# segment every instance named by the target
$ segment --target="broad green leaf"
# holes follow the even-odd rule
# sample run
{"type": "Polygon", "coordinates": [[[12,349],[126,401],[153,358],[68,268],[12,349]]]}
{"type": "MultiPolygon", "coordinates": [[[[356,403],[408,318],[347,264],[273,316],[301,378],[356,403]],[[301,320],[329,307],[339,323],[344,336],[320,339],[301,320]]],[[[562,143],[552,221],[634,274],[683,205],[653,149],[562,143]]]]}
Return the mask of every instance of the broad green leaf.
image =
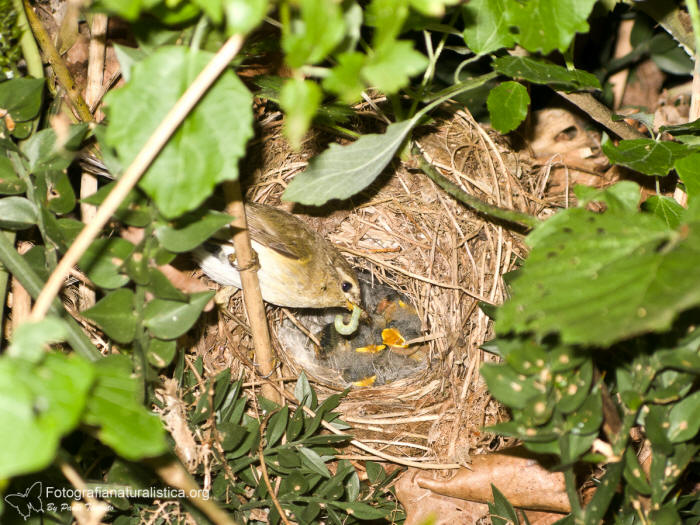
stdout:
{"type": "Polygon", "coordinates": [[[515,36],[510,30],[510,26],[507,19],[506,7],[510,0],[472,0],[466,5],[462,6],[462,13],[465,27],[463,35],[465,41],[469,48],[477,54],[486,54],[502,48],[512,47],[515,43],[515,36]]]}
{"type": "Polygon", "coordinates": [[[34,175],[39,174],[62,171],[66,169],[72,161],[76,151],[81,145],[84,138],[88,131],[88,124],[77,124],[69,127],[67,136],[59,139],[53,129],[44,129],[34,134],[21,145],[21,149],[28,161],[30,170],[34,175]]]}
{"type": "Polygon", "coordinates": [[[92,307],[82,312],[83,316],[95,322],[110,338],[119,343],[125,344],[131,342],[135,335],[138,322],[133,308],[134,300],[134,293],[130,290],[126,288],[121,288],[109,293],[92,307]]]}
{"type": "Polygon", "coordinates": [[[696,134],[700,133],[700,119],[698,119],[693,121],[686,123],[674,125],[662,126],[658,129],[662,133],[667,132],[674,136],[681,135],[692,134],[696,134]]]}
{"type": "Polygon", "coordinates": [[[596,0],[530,0],[526,2],[512,1],[507,2],[508,22],[509,26],[518,26],[517,41],[528,51],[546,54],[556,49],[563,52],[568,49],[576,33],[586,33],[589,29],[587,19],[591,12],[596,0]]]}
{"type": "Polygon", "coordinates": [[[497,72],[513,78],[523,79],[533,83],[549,85],[555,89],[572,90],[592,90],[601,88],[599,81],[594,75],[585,71],[576,69],[570,70],[541,59],[517,56],[504,56],[493,60],[493,67],[497,72]]]}
{"type": "Polygon", "coordinates": [[[134,245],[118,236],[113,238],[102,238],[95,240],[85,252],[79,262],[80,266],[90,279],[99,287],[109,289],[120,288],[129,282],[129,277],[123,274],[122,264],[133,253],[134,245]]]}
{"type": "Polygon", "coordinates": [[[366,55],[358,52],[341,53],[337,58],[337,64],[330,71],[330,75],[323,79],[323,86],[325,90],[337,94],[342,101],[348,104],[356,103],[361,97],[361,93],[365,87],[360,75],[366,59],[366,55]]]}
{"type": "MultiPolygon", "coordinates": [[[[197,207],[211,194],[215,185],[224,180],[232,180],[238,178],[238,161],[245,153],[245,146],[252,133],[252,97],[233,71],[226,70],[177,130],[140,181],[140,186],[154,201],[165,217],[172,218],[197,207]]],[[[163,47],[133,67],[132,80],[124,87],[110,92],[106,98],[110,118],[106,136],[109,144],[114,146],[123,165],[129,164],[166,114],[213,55],[202,51],[197,52],[181,47],[163,47]]]]}
{"type": "Polygon", "coordinates": [[[65,214],[71,212],[74,208],[76,203],[76,199],[74,190],[66,172],[62,171],[47,178],[48,185],[46,198],[48,203],[49,210],[57,214],[65,214]]]}
{"type": "Polygon", "coordinates": [[[282,41],[282,48],[286,55],[286,61],[293,68],[298,68],[306,64],[314,64],[324,59],[341,41],[344,35],[345,24],[339,4],[325,0],[300,0],[296,3],[299,9],[299,17],[292,20],[288,27],[283,28],[282,41]]]}
{"type": "Polygon", "coordinates": [[[271,416],[268,422],[266,435],[267,439],[267,448],[272,448],[283,435],[284,435],[289,415],[289,407],[283,407],[277,412],[271,416]]]}
{"type": "Polygon", "coordinates": [[[44,355],[47,345],[63,341],[68,333],[68,329],[64,320],[56,317],[47,317],[39,321],[25,321],[13,331],[12,338],[12,343],[7,350],[7,356],[20,357],[29,361],[36,362],[44,355]]]}
{"type": "Polygon", "coordinates": [[[673,168],[676,161],[694,151],[694,150],[685,145],[667,141],[656,141],[651,139],[641,138],[643,139],[622,140],[617,147],[610,142],[603,144],[602,148],[604,153],[608,156],[612,164],[619,164],[644,174],[664,176],[673,168]]]}
{"type": "Polygon", "coordinates": [[[666,223],[667,227],[671,230],[675,230],[679,225],[683,214],[685,210],[680,204],[671,198],[664,196],[652,195],[643,203],[642,208],[657,216],[666,223]]]}
{"type": "Polygon", "coordinates": [[[60,438],[75,428],[86,403],[88,391],[94,376],[92,365],[80,357],[49,353],[39,365],[7,356],[0,358],[0,417],[3,423],[0,427],[0,441],[4,444],[0,449],[0,475],[3,479],[41,470],[49,465],[54,458],[60,438]]]}
{"type": "Polygon", "coordinates": [[[159,418],[150,412],[142,405],[141,392],[137,378],[132,376],[132,361],[124,355],[110,355],[96,363],[96,384],[88,401],[85,422],[98,427],[98,437],[105,444],[111,447],[120,455],[126,459],[134,461],[147,457],[153,457],[165,453],[168,449],[162,424],[159,418]]]}
{"type": "Polygon", "coordinates": [[[208,302],[214,295],[213,291],[191,294],[189,302],[184,302],[156,299],[151,300],[144,309],[144,324],[155,337],[166,340],[178,338],[191,328],[208,302]]]}
{"type": "Polygon", "coordinates": [[[180,301],[187,301],[188,297],[187,294],[181,291],[173,285],[169,279],[157,268],[149,267],[147,268],[148,280],[147,289],[157,298],[162,299],[180,301]]]}
{"type": "Polygon", "coordinates": [[[17,122],[26,121],[32,119],[38,115],[42,102],[44,86],[44,79],[38,79],[27,77],[8,80],[0,83],[0,109],[7,111],[13,120],[17,122]]]}
{"type": "Polygon", "coordinates": [[[485,363],[481,367],[480,372],[486,381],[490,392],[494,397],[508,406],[513,408],[524,409],[532,399],[541,393],[536,389],[534,378],[523,376],[517,373],[509,366],[503,364],[485,363]]]}
{"type": "Polygon", "coordinates": [[[38,214],[35,205],[26,198],[17,196],[0,198],[0,228],[11,230],[24,230],[38,223],[38,214]]]}
{"type": "Polygon", "coordinates": [[[490,91],[487,101],[487,105],[493,127],[501,133],[505,134],[517,128],[527,115],[530,102],[530,98],[526,88],[518,82],[509,81],[501,84],[490,91]]]}
{"type": "Polygon", "coordinates": [[[413,9],[427,16],[439,18],[444,15],[446,6],[458,4],[460,0],[409,0],[409,3],[413,9]]]}
{"type": "Polygon", "coordinates": [[[700,223],[687,224],[682,234],[669,231],[663,222],[650,214],[612,213],[596,214],[579,208],[567,210],[556,215],[537,228],[528,238],[532,250],[522,269],[521,275],[512,283],[512,297],[499,311],[496,327],[498,333],[535,331],[541,335],[558,331],[564,343],[606,345],[618,340],[648,331],[667,329],[677,314],[687,308],[700,304],[700,268],[690,262],[700,258],[700,223]]]}
{"type": "Polygon", "coordinates": [[[280,92],[280,105],[285,112],[285,123],[284,128],[285,134],[294,149],[298,149],[322,100],[321,88],[314,81],[299,79],[289,79],[284,84],[280,92]]]}
{"type": "Polygon", "coordinates": [[[125,82],[129,82],[131,75],[131,69],[134,64],[146,58],[147,54],[145,51],[140,48],[136,48],[124,46],[115,43],[113,46],[117,60],[118,60],[121,74],[125,82]]]}
{"type": "Polygon", "coordinates": [[[161,224],[155,227],[155,233],[164,248],[176,253],[180,253],[190,251],[202,243],[217,231],[231,222],[234,218],[227,214],[212,210],[201,209],[196,212],[186,214],[169,224],[161,224]]]}
{"type": "MultiPolygon", "coordinates": [[[[237,33],[244,34],[248,33],[257,27],[266,15],[268,7],[268,0],[225,0],[224,3],[228,34],[235,34],[237,33]]],[[[206,4],[221,5],[220,0],[215,0],[206,4]]]]}
{"type": "Polygon", "coordinates": [[[168,366],[172,361],[176,353],[177,345],[175,340],[166,341],[155,338],[151,338],[149,344],[147,354],[148,361],[154,366],[158,368],[163,368],[168,366]]]}
{"type": "Polygon", "coordinates": [[[673,443],[677,443],[689,440],[695,436],[700,429],[700,391],[698,391],[675,404],[671,409],[669,416],[669,427],[667,430],[669,439],[673,443]]]}
{"type": "Polygon", "coordinates": [[[327,503],[351,516],[354,516],[362,520],[377,520],[388,517],[392,510],[385,510],[373,507],[367,504],[358,502],[351,502],[329,501],[327,503]]]}
{"type": "Polygon", "coordinates": [[[700,195],[700,153],[693,153],[691,154],[676,160],[674,167],[685,187],[690,202],[694,200],[700,195]]]}
{"type": "Polygon", "coordinates": [[[359,192],[371,184],[393,157],[401,144],[415,124],[416,118],[389,125],[384,134],[372,134],[364,135],[348,146],[333,144],[324,152],[311,160],[307,169],[293,179],[283,194],[283,200],[297,202],[307,205],[322,205],[332,199],[345,199],[359,192]]]}
{"type": "Polygon", "coordinates": [[[362,75],[368,84],[387,94],[392,94],[409,84],[410,77],[424,71],[428,64],[428,59],[422,54],[414,50],[411,41],[397,40],[375,50],[374,54],[370,56],[362,70],[362,75]]]}
{"type": "MultiPolygon", "coordinates": [[[[294,391],[294,395],[299,402],[312,409],[315,409],[317,405],[317,401],[315,392],[312,388],[305,373],[302,371],[297,380],[294,391]]],[[[303,414],[303,410],[299,413],[303,414]]]]}

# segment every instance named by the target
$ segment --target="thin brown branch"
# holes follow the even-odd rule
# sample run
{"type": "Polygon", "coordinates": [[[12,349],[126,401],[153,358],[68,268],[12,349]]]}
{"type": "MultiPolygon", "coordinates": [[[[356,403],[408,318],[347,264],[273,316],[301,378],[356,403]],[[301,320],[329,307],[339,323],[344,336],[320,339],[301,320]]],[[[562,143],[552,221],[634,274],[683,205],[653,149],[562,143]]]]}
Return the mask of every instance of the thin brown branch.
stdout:
{"type": "MultiPolygon", "coordinates": [[[[272,348],[268,324],[257,275],[258,263],[251,246],[239,182],[237,180],[224,182],[224,192],[228,204],[226,210],[234,219],[231,224],[234,228],[233,240],[243,292],[244,303],[252,333],[257,368],[264,377],[269,377],[274,371],[275,354],[272,348]]],[[[276,389],[272,388],[269,383],[264,383],[262,387],[263,396],[281,405],[282,400],[276,389]]]]}
{"type": "Polygon", "coordinates": [[[633,139],[644,138],[644,135],[633,128],[623,121],[614,121],[612,118],[612,111],[606,106],[593,97],[590,93],[567,93],[563,91],[557,91],[557,94],[570,102],[586,113],[594,120],[618,136],[623,139],[633,139]]]}

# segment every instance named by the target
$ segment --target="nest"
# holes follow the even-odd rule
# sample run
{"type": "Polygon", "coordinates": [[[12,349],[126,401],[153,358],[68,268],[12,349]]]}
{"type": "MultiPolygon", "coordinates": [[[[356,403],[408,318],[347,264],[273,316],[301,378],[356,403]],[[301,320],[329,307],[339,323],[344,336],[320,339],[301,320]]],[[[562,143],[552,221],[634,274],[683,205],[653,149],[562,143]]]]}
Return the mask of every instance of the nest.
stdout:
{"type": "MultiPolygon", "coordinates": [[[[369,189],[349,200],[321,210],[281,204],[280,197],[290,179],[305,167],[307,159],[323,150],[329,137],[311,133],[301,152],[293,152],[282,137],[280,115],[271,114],[261,124],[261,133],[243,171],[254,174],[247,184],[247,199],[286,208],[299,216],[338,247],[358,271],[366,272],[372,280],[403,294],[418,314],[426,365],[412,375],[383,385],[353,388],[338,408],[356,438],[375,448],[416,461],[465,463],[470,455],[501,447],[501,443],[482,429],[503,420],[505,412],[490,396],[478,370],[482,361],[495,359],[479,348],[491,335],[491,321],[478,305],[480,300],[499,305],[504,298],[502,277],[524,253],[520,238],[505,228],[484,219],[450,197],[415,167],[395,161],[369,189]]],[[[525,211],[538,212],[533,201],[524,199],[531,187],[529,168],[501,138],[484,130],[466,113],[459,112],[417,132],[416,138],[433,165],[468,192],[488,202],[525,211]]],[[[203,356],[206,370],[213,375],[226,366],[239,370],[239,376],[251,378],[250,386],[260,386],[260,380],[249,367],[252,346],[239,294],[235,295],[226,314],[197,341],[196,354],[203,356]]],[[[290,388],[304,368],[321,400],[342,388],[332,376],[303,366],[276,338],[281,326],[298,312],[267,306],[280,363],[277,380],[290,388]]]]}

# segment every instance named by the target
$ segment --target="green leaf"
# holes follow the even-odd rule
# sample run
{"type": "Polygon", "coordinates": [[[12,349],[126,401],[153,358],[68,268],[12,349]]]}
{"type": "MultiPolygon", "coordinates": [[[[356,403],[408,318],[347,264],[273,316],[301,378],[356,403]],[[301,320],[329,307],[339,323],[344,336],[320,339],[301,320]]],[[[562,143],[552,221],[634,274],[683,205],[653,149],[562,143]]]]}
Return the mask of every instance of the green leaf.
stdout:
{"type": "Polygon", "coordinates": [[[362,70],[362,75],[368,84],[387,94],[393,94],[408,84],[411,76],[423,72],[429,63],[427,58],[422,54],[414,50],[412,42],[403,40],[398,40],[377,49],[374,54],[370,56],[362,70]]]}
{"type": "Polygon", "coordinates": [[[24,197],[14,196],[0,198],[0,228],[11,230],[24,230],[38,223],[38,213],[34,204],[24,197]]]}
{"type": "Polygon", "coordinates": [[[147,457],[153,457],[165,453],[168,449],[163,428],[159,418],[147,410],[141,403],[141,391],[137,379],[132,376],[131,360],[123,355],[110,355],[96,363],[97,382],[88,400],[85,418],[86,423],[99,427],[98,436],[103,443],[111,447],[120,455],[126,459],[134,461],[147,457]]]}
{"type": "Polygon", "coordinates": [[[700,195],[700,153],[693,153],[676,160],[674,167],[685,187],[690,203],[700,195]]]}
{"type": "Polygon", "coordinates": [[[267,448],[272,448],[283,435],[284,435],[289,415],[289,410],[287,406],[283,407],[277,412],[271,416],[268,423],[266,435],[267,439],[267,448]]]}
{"type": "Polygon", "coordinates": [[[125,82],[129,82],[131,77],[131,70],[134,64],[139,62],[148,56],[146,52],[143,49],[123,46],[115,43],[114,46],[115,55],[119,63],[121,74],[125,82]]]}
{"type": "Polygon", "coordinates": [[[26,190],[26,184],[16,174],[12,163],[9,158],[2,154],[0,154],[0,194],[9,195],[23,194],[26,190]]]}
{"type": "Polygon", "coordinates": [[[330,505],[341,510],[347,514],[362,520],[378,520],[383,518],[387,518],[391,511],[384,510],[376,508],[364,503],[354,502],[347,502],[331,501],[333,500],[326,502],[330,505]]]}
{"type": "MultiPolygon", "coordinates": [[[[252,133],[252,97],[233,71],[229,70],[223,73],[174,134],[138,184],[152,198],[165,217],[173,218],[195,208],[211,194],[215,185],[224,180],[232,180],[238,178],[238,161],[245,153],[245,146],[252,133]]],[[[106,97],[110,117],[107,132],[107,140],[117,151],[122,164],[128,165],[169,110],[213,55],[204,51],[195,52],[183,47],[162,47],[147,58],[133,66],[132,79],[125,87],[111,92],[106,97]]]]}
{"type": "Polygon", "coordinates": [[[76,202],[75,194],[71,183],[66,172],[61,171],[50,177],[47,177],[48,186],[47,191],[47,198],[49,210],[57,214],[64,214],[68,213],[74,209],[76,202]]]}
{"type": "Polygon", "coordinates": [[[40,470],[48,466],[54,458],[61,437],[75,428],[86,403],[88,392],[94,376],[93,367],[86,361],[74,355],[68,356],[58,353],[49,353],[40,365],[36,365],[25,360],[3,356],[0,361],[0,419],[3,423],[0,427],[0,441],[4,444],[0,449],[0,475],[3,479],[40,470]]]}
{"type": "Polygon", "coordinates": [[[462,6],[462,12],[465,28],[463,34],[464,40],[471,50],[480,55],[487,54],[505,47],[510,49],[515,43],[515,36],[510,30],[510,26],[507,19],[506,5],[511,3],[507,0],[472,0],[466,5],[462,6]]]}
{"type": "Polygon", "coordinates": [[[303,371],[299,376],[295,386],[294,393],[295,397],[299,402],[312,409],[316,409],[317,402],[315,393],[312,388],[305,373],[303,371]]]}
{"type": "Polygon", "coordinates": [[[667,431],[670,442],[677,443],[687,441],[695,436],[700,429],[700,391],[698,391],[675,404],[671,409],[669,416],[669,421],[670,425],[667,431]]]}
{"type": "Polygon", "coordinates": [[[286,61],[293,68],[298,68],[306,64],[314,64],[324,59],[341,41],[344,35],[345,26],[342,11],[337,3],[324,0],[300,0],[296,3],[300,11],[300,16],[291,21],[289,26],[283,28],[282,41],[282,48],[286,55],[286,61]]]}
{"type": "Polygon", "coordinates": [[[0,109],[6,110],[10,115],[14,121],[18,122],[31,120],[38,115],[42,102],[44,86],[44,79],[38,79],[27,77],[8,80],[0,83],[0,109]]]}
{"type": "Polygon", "coordinates": [[[285,134],[293,148],[298,149],[301,145],[302,140],[308,129],[312,119],[318,110],[322,97],[321,89],[314,81],[299,79],[289,79],[283,84],[280,94],[280,105],[286,114],[285,127],[285,134]]]}
{"type": "Polygon", "coordinates": [[[491,484],[491,486],[493,497],[493,503],[488,502],[489,513],[491,516],[492,525],[518,524],[519,520],[514,508],[501,492],[497,489],[495,485],[491,484]]]}
{"type": "Polygon", "coordinates": [[[168,340],[181,336],[191,328],[208,302],[214,295],[213,291],[191,294],[189,302],[182,302],[158,299],[154,299],[147,304],[144,310],[144,324],[155,337],[168,340]]]}
{"type": "Polygon", "coordinates": [[[612,164],[619,164],[644,174],[664,176],[673,168],[676,161],[692,152],[694,150],[685,145],[667,141],[656,141],[651,139],[641,138],[643,139],[622,140],[616,148],[611,142],[604,143],[602,147],[603,151],[608,157],[612,164]]]}
{"type": "Polygon", "coordinates": [[[147,270],[148,276],[148,280],[147,289],[156,297],[160,299],[173,300],[182,302],[188,300],[187,294],[181,291],[173,285],[169,279],[159,270],[150,266],[147,270]]]}
{"type": "Polygon", "coordinates": [[[621,181],[616,184],[603,189],[580,185],[574,185],[574,192],[578,200],[579,207],[584,207],[591,202],[600,202],[606,204],[607,208],[610,212],[636,212],[638,208],[640,197],[640,189],[639,185],[631,181],[621,181]]]}
{"type": "Polygon", "coordinates": [[[83,316],[95,322],[110,338],[119,343],[125,344],[131,342],[135,335],[138,322],[133,308],[134,300],[134,293],[130,290],[125,288],[121,288],[109,293],[92,307],[82,312],[83,316]]]}
{"type": "MultiPolygon", "coordinates": [[[[268,0],[225,0],[224,3],[228,33],[232,35],[237,33],[244,34],[248,33],[254,29],[261,23],[267,12],[268,6],[268,0]]],[[[214,0],[211,4],[216,6],[221,5],[218,0],[214,0]]]]}
{"type": "Polygon", "coordinates": [[[175,340],[166,341],[155,338],[151,338],[149,344],[147,354],[147,359],[154,367],[161,368],[167,367],[172,361],[176,353],[177,345],[175,340]]]}
{"type": "Polygon", "coordinates": [[[163,247],[175,253],[187,252],[195,248],[224,226],[228,225],[234,219],[230,215],[216,211],[203,209],[196,212],[186,214],[170,224],[163,224],[156,226],[155,231],[156,236],[160,241],[163,247]]]}
{"type": "Polygon", "coordinates": [[[666,223],[667,227],[671,230],[675,230],[679,225],[685,209],[677,202],[673,199],[665,196],[652,195],[643,203],[642,208],[658,217],[666,223]]]}
{"type": "Polygon", "coordinates": [[[53,129],[44,129],[34,134],[21,145],[21,149],[28,161],[30,170],[34,175],[66,170],[72,161],[76,151],[81,145],[84,138],[88,131],[88,124],[77,124],[69,127],[67,136],[59,139],[53,129]]]}
{"type": "Polygon", "coordinates": [[[299,450],[302,456],[302,467],[305,467],[312,472],[320,475],[326,478],[330,478],[331,474],[325,464],[323,459],[313,450],[306,447],[301,447],[299,450]]]}
{"type": "Polygon", "coordinates": [[[97,239],[93,242],[80,259],[79,264],[93,283],[102,288],[109,289],[120,288],[129,282],[129,277],[123,274],[122,264],[133,253],[134,245],[119,237],[97,239]]]}
{"type": "Polygon", "coordinates": [[[367,8],[365,16],[367,25],[374,28],[374,32],[372,42],[374,48],[377,49],[391,44],[396,38],[401,31],[403,25],[409,13],[409,4],[404,0],[372,0],[367,8]]]}
{"type": "Polygon", "coordinates": [[[530,102],[530,98],[526,88],[518,82],[509,81],[501,84],[490,91],[487,101],[487,105],[493,127],[501,133],[505,134],[517,128],[527,115],[530,102]]]}
{"type": "Polygon", "coordinates": [[[348,146],[333,144],[324,152],[311,160],[307,169],[293,179],[283,194],[283,200],[297,202],[302,204],[320,206],[332,199],[345,199],[364,189],[371,184],[393,157],[401,144],[415,124],[416,118],[389,125],[383,135],[373,134],[364,135],[348,146]]]}
{"type": "Polygon", "coordinates": [[[337,64],[330,70],[330,74],[324,79],[322,84],[324,89],[338,95],[340,100],[348,104],[352,104],[360,100],[362,91],[364,90],[365,86],[361,79],[361,71],[365,64],[366,55],[358,52],[350,52],[337,55],[337,64]]]}
{"type": "Polygon", "coordinates": [[[556,49],[564,53],[569,47],[576,33],[586,33],[589,29],[587,19],[591,12],[596,0],[530,0],[526,3],[512,0],[507,3],[508,22],[510,26],[517,26],[518,31],[517,40],[527,50],[533,52],[539,51],[546,54],[556,49]]]}
{"type": "Polygon", "coordinates": [[[68,329],[64,320],[56,317],[48,317],[38,321],[24,321],[20,326],[15,329],[12,335],[12,343],[7,350],[7,355],[13,357],[20,357],[32,362],[38,362],[45,352],[48,345],[59,342],[64,341],[68,333],[68,329]]]}
{"type": "Polygon", "coordinates": [[[480,371],[487,383],[489,390],[494,397],[508,406],[514,408],[524,409],[540,392],[536,389],[533,377],[526,377],[516,373],[513,369],[506,365],[491,363],[484,363],[481,367],[480,371]]]}
{"type": "Polygon", "coordinates": [[[598,79],[590,73],[577,69],[569,70],[565,68],[544,60],[518,56],[504,56],[493,60],[493,67],[498,72],[513,78],[523,79],[534,83],[548,85],[555,89],[570,90],[592,90],[601,89],[598,79]]]}
{"type": "MultiPolygon", "coordinates": [[[[150,209],[147,198],[139,190],[132,190],[120,204],[114,216],[118,220],[130,226],[139,227],[143,227],[151,223],[153,214],[150,209]]],[[[95,193],[83,199],[82,202],[94,205],[99,206],[116,185],[116,182],[112,182],[103,186],[95,193]]]]}
{"type": "Polygon", "coordinates": [[[532,250],[512,288],[512,298],[500,309],[496,325],[497,333],[534,331],[540,334],[559,332],[564,343],[573,343],[606,345],[618,340],[652,330],[663,330],[669,327],[678,312],[700,303],[700,291],[696,285],[700,280],[700,268],[690,262],[700,257],[700,223],[690,223],[682,234],[668,231],[666,225],[657,218],[648,214],[614,213],[596,214],[583,209],[570,209],[556,215],[537,228],[528,238],[532,250]]]}

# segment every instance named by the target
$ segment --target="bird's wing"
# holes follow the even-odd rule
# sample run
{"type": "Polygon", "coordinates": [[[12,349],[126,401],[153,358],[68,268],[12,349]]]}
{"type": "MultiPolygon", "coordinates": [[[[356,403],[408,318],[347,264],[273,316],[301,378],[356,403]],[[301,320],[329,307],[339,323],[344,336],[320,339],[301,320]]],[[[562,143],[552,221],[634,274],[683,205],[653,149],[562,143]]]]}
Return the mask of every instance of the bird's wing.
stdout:
{"type": "Polygon", "coordinates": [[[313,252],[316,235],[302,221],[290,214],[269,206],[254,203],[246,204],[248,226],[251,237],[261,244],[267,246],[286,257],[303,261],[308,260],[313,252]],[[265,213],[260,213],[263,208],[265,213]]]}

